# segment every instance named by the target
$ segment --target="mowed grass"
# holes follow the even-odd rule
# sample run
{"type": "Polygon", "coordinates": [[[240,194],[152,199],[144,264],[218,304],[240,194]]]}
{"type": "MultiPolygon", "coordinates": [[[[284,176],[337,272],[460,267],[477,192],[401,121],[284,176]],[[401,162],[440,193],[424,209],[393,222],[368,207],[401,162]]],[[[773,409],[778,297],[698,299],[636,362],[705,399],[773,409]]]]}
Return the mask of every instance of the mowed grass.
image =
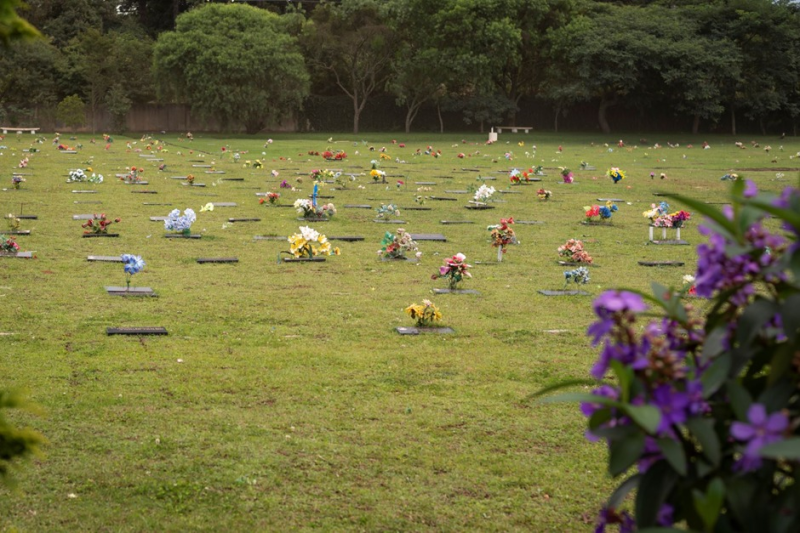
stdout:
{"type": "MultiPolygon", "coordinates": [[[[697,218],[681,234],[692,246],[647,246],[647,222],[642,216],[659,191],[678,192],[712,202],[723,202],[729,185],[718,178],[735,169],[774,192],[795,181],[798,153],[797,139],[741,138],[649,135],[647,144],[627,135],[627,148],[601,135],[500,135],[500,142],[487,147],[484,135],[435,136],[388,134],[279,135],[265,148],[266,137],[196,137],[192,143],[165,133],[164,170],[138,156],[148,142],[119,136],[108,150],[84,135],[64,143],[83,146],[76,155],[60,154],[48,139],[31,158],[23,190],[0,192],[1,211],[39,215],[22,223],[33,234],[17,237],[22,249],[36,252],[33,260],[0,258],[0,386],[26,389],[46,415],[13,415],[15,423],[36,427],[49,441],[44,454],[17,472],[18,491],[0,497],[0,527],[32,531],[410,530],[587,531],[614,483],[605,472],[606,446],[585,442],[585,422],[575,405],[537,404],[528,395],[560,380],[587,376],[596,355],[584,332],[592,320],[591,299],[605,289],[625,287],[647,290],[652,281],[675,286],[696,266],[697,218]],[[382,163],[390,185],[373,185],[365,174],[344,191],[323,189],[339,211],[333,221],[312,225],[327,235],[364,235],[364,242],[336,242],[343,254],[318,264],[279,264],[276,258],[286,242],[254,240],[255,235],[290,235],[302,224],[293,209],[260,206],[254,192],[279,191],[284,205],[311,194],[310,170],[321,167],[366,174],[384,146],[391,159],[382,163]],[[419,264],[378,261],[381,235],[398,227],[372,222],[380,202],[399,204],[404,228],[414,233],[444,233],[448,242],[419,242],[424,254],[419,264]],[[545,297],[537,290],[562,288],[564,267],[557,266],[556,248],[569,238],[581,238],[595,259],[587,297],[545,297]],[[148,264],[132,285],[153,287],[158,298],[124,298],[106,295],[104,285],[125,285],[121,264],[86,262],[87,255],[141,254],[148,264]],[[425,298],[433,299],[455,335],[402,337],[393,328],[413,325],[402,309],[425,298]],[[464,284],[480,295],[431,295],[445,280],[431,280],[444,257],[465,252],[475,276],[464,284]],[[509,216],[542,224],[514,226],[520,241],[498,265],[485,227],[509,216]],[[148,220],[189,206],[199,213],[194,228],[201,240],[164,239],[163,223],[148,220]],[[74,214],[100,213],[123,219],[112,227],[119,239],[83,239],[74,214]],[[583,207],[606,197],[623,199],[610,227],[582,226],[583,207]],[[444,192],[480,185],[479,174],[499,190],[494,210],[467,211],[468,195],[444,192]],[[506,171],[543,164],[548,172],[542,183],[510,188],[506,171]],[[106,337],[106,326],[165,326],[167,337],[106,337]],[[107,179],[100,185],[66,183],[67,169],[90,166],[107,179]],[[113,177],[130,166],[145,166],[148,186],[127,186],[113,177]],[[458,201],[425,201],[430,211],[409,211],[417,194],[453,197],[458,201]],[[685,260],[686,268],[645,268],[639,260],[685,260]],[[308,151],[346,150],[345,162],[326,162],[308,151]],[[626,170],[628,178],[616,186],[603,174],[612,165],[626,170]],[[197,257],[238,257],[238,264],[196,264],[197,257]],[[169,177],[190,174],[206,188],[187,187],[169,177]],[[236,202],[238,207],[198,212],[206,202],[236,202]],[[562,185],[557,166],[574,169],[575,184],[562,185]],[[201,158],[225,175],[204,174],[194,161],[201,158]],[[550,202],[535,198],[540,185],[554,192],[550,202]],[[264,169],[243,168],[244,161],[262,159],[264,169]],[[261,222],[229,223],[229,218],[260,217],[261,222]],[[417,192],[419,181],[435,181],[431,191],[417,192]],[[347,209],[344,204],[371,204],[374,210],[347,209]],[[470,220],[475,224],[441,225],[440,220],[470,220]],[[284,178],[301,190],[277,189],[284,178]],[[414,155],[430,146],[442,156],[414,155]],[[80,189],[95,189],[98,194],[72,194],[80,189]],[[237,165],[230,154],[246,150],[237,165]],[[598,170],[580,171],[581,160],[598,170]],[[133,194],[143,188],[159,194],[133,194]]],[[[4,188],[32,137],[8,135],[1,145],[4,188]]]]}

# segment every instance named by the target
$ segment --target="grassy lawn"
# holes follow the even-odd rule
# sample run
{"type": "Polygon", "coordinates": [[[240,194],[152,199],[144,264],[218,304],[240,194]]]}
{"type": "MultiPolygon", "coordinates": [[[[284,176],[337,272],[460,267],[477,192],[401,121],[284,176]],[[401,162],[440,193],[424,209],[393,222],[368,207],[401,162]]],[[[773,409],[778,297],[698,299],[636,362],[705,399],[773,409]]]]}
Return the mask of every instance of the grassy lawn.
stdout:
{"type": "MultiPolygon", "coordinates": [[[[161,135],[164,171],[140,156],[149,142],[117,135],[107,151],[100,135],[60,141],[81,148],[76,155],[57,152],[50,133],[31,158],[21,190],[0,191],[0,211],[39,215],[21,225],[33,233],[16,238],[22,250],[35,252],[35,260],[0,258],[0,387],[25,388],[45,416],[14,416],[15,423],[34,426],[49,439],[43,455],[17,472],[18,491],[0,490],[0,530],[45,531],[473,530],[588,531],[613,482],[605,472],[605,446],[584,441],[585,422],[575,405],[542,405],[528,399],[532,392],[567,378],[586,377],[596,355],[583,332],[592,321],[591,298],[612,287],[647,289],[652,281],[677,286],[696,265],[697,218],[681,234],[692,246],[648,246],[646,211],[659,191],[678,192],[713,202],[723,201],[728,184],[718,178],[732,169],[774,192],[793,182],[800,164],[798,139],[744,138],[664,135],[626,136],[626,148],[600,135],[501,134],[499,143],[484,145],[484,135],[409,135],[399,134],[276,135],[265,148],[266,138],[197,136],[191,143],[174,134],[161,135]],[[288,242],[253,239],[257,235],[290,235],[303,225],[294,209],[260,206],[255,192],[277,191],[284,205],[311,194],[311,169],[330,168],[362,174],[344,190],[323,189],[339,211],[332,221],[311,225],[324,234],[364,236],[364,242],[334,242],[343,252],[323,263],[283,264],[276,260],[288,242]],[[581,238],[594,259],[587,296],[547,297],[537,291],[563,288],[565,268],[557,264],[556,248],[570,238],[581,238]],[[444,233],[448,242],[418,242],[423,255],[419,264],[380,261],[376,255],[383,233],[401,226],[413,233],[444,233]],[[89,255],[141,254],[147,265],[131,285],[153,287],[157,298],[127,298],[107,295],[104,286],[125,284],[122,264],[86,261],[89,255]],[[425,298],[433,299],[455,335],[399,336],[393,328],[414,325],[402,309],[425,298]],[[431,295],[431,289],[447,287],[445,280],[431,280],[444,258],[459,252],[466,254],[474,276],[463,285],[479,295],[431,295]],[[498,265],[485,228],[508,216],[541,224],[515,224],[518,240],[498,265]],[[202,239],[165,239],[163,223],[148,219],[189,207],[199,213],[193,229],[202,239]],[[75,214],[102,213],[123,219],[111,228],[120,238],[84,239],[75,214]],[[479,186],[476,176],[496,177],[495,210],[466,210],[471,195],[445,192],[479,186]],[[583,206],[601,203],[596,198],[620,198],[611,227],[583,226],[583,206]],[[541,183],[509,187],[508,169],[543,165],[548,173],[541,183]],[[164,337],[105,336],[106,326],[164,326],[170,333],[164,337]],[[106,177],[103,184],[66,183],[68,169],[89,166],[106,177]],[[398,204],[403,225],[375,224],[375,210],[382,202],[398,204]],[[384,146],[389,185],[373,185],[367,173],[384,146]],[[149,185],[126,185],[113,176],[143,164],[149,185]],[[426,200],[429,211],[408,210],[417,195],[457,198],[453,201],[426,200]],[[308,152],[346,150],[347,160],[330,163],[308,152]],[[684,268],[646,268],[641,261],[684,260],[684,268]],[[238,257],[236,264],[197,264],[198,257],[238,257]],[[629,175],[616,186],[604,174],[613,165],[629,175]],[[575,184],[562,184],[557,166],[567,166],[575,172],[575,184]],[[170,177],[190,174],[207,187],[189,187],[170,177]],[[536,199],[539,185],[554,192],[549,202],[536,199]],[[206,202],[237,202],[200,214],[206,202]],[[226,174],[205,174],[197,159],[226,174]],[[262,169],[244,168],[244,161],[263,160],[262,169]],[[230,218],[261,218],[258,222],[228,222],[230,218]],[[344,208],[345,204],[370,204],[373,209],[344,208]],[[581,160],[597,167],[595,171],[580,170],[581,160]],[[278,189],[284,179],[299,190],[278,189]],[[442,156],[423,155],[429,145],[442,156]],[[442,220],[475,222],[443,226],[442,220]],[[235,164],[232,152],[246,151],[235,164]]],[[[11,188],[10,175],[34,137],[9,135],[1,142],[2,187],[11,188]]]]}

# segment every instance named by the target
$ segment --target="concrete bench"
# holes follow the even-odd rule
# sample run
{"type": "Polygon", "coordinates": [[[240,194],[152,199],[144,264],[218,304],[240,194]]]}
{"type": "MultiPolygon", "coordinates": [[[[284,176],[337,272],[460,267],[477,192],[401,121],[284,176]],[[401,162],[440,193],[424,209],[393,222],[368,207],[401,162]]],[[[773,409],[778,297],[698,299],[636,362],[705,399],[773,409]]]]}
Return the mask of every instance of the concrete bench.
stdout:
{"type": "Polygon", "coordinates": [[[21,133],[24,132],[31,132],[29,133],[34,134],[41,128],[28,128],[8,127],[0,127],[1,130],[2,128],[2,134],[7,134],[9,130],[13,132],[21,133]]]}
{"type": "Polygon", "coordinates": [[[496,127],[498,133],[502,133],[504,129],[509,130],[510,129],[512,133],[518,133],[519,130],[523,130],[526,135],[532,129],[534,128],[531,127],[515,126],[504,126],[500,127],[496,127]]]}

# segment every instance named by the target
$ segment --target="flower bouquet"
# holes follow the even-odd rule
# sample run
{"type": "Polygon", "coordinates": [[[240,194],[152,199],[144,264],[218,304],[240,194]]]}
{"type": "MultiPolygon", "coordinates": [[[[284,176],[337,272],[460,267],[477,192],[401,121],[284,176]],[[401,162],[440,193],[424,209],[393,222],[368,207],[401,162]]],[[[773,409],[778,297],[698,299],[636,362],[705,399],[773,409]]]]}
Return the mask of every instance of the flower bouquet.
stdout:
{"type": "Polygon", "coordinates": [[[611,218],[613,213],[617,211],[618,209],[617,205],[608,200],[605,205],[601,206],[596,205],[588,206],[584,206],[584,208],[586,218],[585,223],[594,223],[594,217],[598,217],[600,221],[609,221],[611,218]]]}
{"type": "Polygon", "coordinates": [[[682,279],[684,291],[686,295],[695,297],[697,295],[696,282],[696,278],[691,275],[684,275],[682,279]]]}
{"type": "Polygon", "coordinates": [[[591,264],[593,263],[593,259],[589,253],[585,251],[583,242],[581,240],[573,239],[569,239],[566,243],[557,249],[559,256],[565,258],[566,261],[570,263],[580,263],[591,264]]]}
{"type": "Polygon", "coordinates": [[[735,181],[739,179],[738,175],[734,173],[727,173],[721,177],[720,180],[725,181],[735,181]]]}
{"type": "Polygon", "coordinates": [[[590,280],[589,270],[585,267],[579,267],[569,271],[564,271],[565,282],[564,289],[566,289],[570,282],[572,282],[577,285],[587,284],[590,280]]]}
{"type": "Polygon", "coordinates": [[[400,212],[399,208],[394,204],[381,204],[381,206],[376,209],[377,213],[377,217],[380,219],[388,218],[394,216],[399,216],[400,212]]]}
{"type": "Polygon", "coordinates": [[[375,183],[381,182],[382,183],[386,183],[386,173],[383,171],[378,169],[378,160],[372,160],[371,163],[372,167],[370,171],[370,175],[375,183]]]}
{"type": "Polygon", "coordinates": [[[416,320],[416,327],[430,327],[435,323],[441,321],[442,315],[438,309],[431,301],[424,299],[422,305],[414,303],[405,309],[405,313],[409,315],[412,319],[416,320]]]}
{"type": "Polygon", "coordinates": [[[26,181],[22,176],[14,175],[12,177],[12,185],[14,189],[20,189],[21,183],[26,181]]]}
{"type": "Polygon", "coordinates": [[[574,179],[573,177],[573,173],[569,168],[565,167],[559,167],[560,172],[564,183],[569,184],[573,183],[574,179]]]}
{"type": "Polygon", "coordinates": [[[650,209],[642,213],[644,217],[649,219],[652,225],[658,219],[666,216],[668,212],[669,208],[669,204],[665,201],[661,201],[658,205],[652,203],[650,209]]]}
{"type": "Polygon", "coordinates": [[[103,235],[112,236],[118,236],[118,234],[108,234],[108,227],[113,223],[119,223],[122,218],[117,218],[113,220],[108,220],[104,212],[100,214],[94,214],[92,219],[86,221],[81,227],[84,228],[84,237],[91,236],[99,236],[103,235]]]}
{"type": "Polygon", "coordinates": [[[493,187],[482,184],[477,190],[474,195],[473,202],[479,204],[484,204],[490,200],[492,196],[497,190],[493,187]]]}
{"type": "Polygon", "coordinates": [[[611,178],[615,184],[624,179],[625,179],[625,172],[620,169],[616,167],[612,167],[606,172],[607,176],[611,178]]]}
{"type": "Polygon", "coordinates": [[[491,231],[492,246],[497,248],[497,261],[501,263],[503,255],[505,255],[508,244],[514,244],[517,242],[514,230],[509,227],[510,225],[514,224],[513,216],[506,219],[500,219],[500,224],[487,226],[487,230],[491,231]]]}
{"type": "Polygon", "coordinates": [[[376,253],[383,258],[389,260],[407,260],[410,253],[414,253],[415,258],[418,259],[422,256],[422,252],[418,250],[417,244],[403,228],[398,228],[396,235],[392,235],[392,233],[387,231],[384,236],[381,242],[382,248],[376,253]]]}
{"type": "Polygon", "coordinates": [[[104,178],[101,174],[96,174],[92,171],[91,166],[86,170],[93,173],[88,177],[83,169],[77,169],[70,171],[68,176],[67,183],[76,182],[86,182],[98,184],[103,182],[104,178]]]}
{"type": "Polygon", "coordinates": [[[310,178],[315,181],[322,181],[335,180],[335,179],[339,173],[326,169],[323,170],[317,169],[311,171],[310,178]]]}
{"type": "Polygon", "coordinates": [[[311,199],[297,199],[293,205],[297,212],[304,218],[308,220],[312,220],[321,221],[328,220],[336,214],[336,210],[334,204],[330,203],[322,205],[316,205],[311,199]]]}
{"type": "Polygon", "coordinates": [[[28,157],[25,157],[19,162],[18,167],[18,168],[23,169],[28,167],[29,161],[28,157]]]}
{"type": "Polygon", "coordinates": [[[321,155],[325,160],[329,160],[341,161],[347,158],[347,154],[343,151],[337,151],[334,155],[334,153],[326,149],[321,155]]]}
{"type": "Polygon", "coordinates": [[[0,234],[0,253],[7,255],[13,255],[19,253],[19,246],[16,242],[13,236],[9,237],[0,234]]]}
{"type": "Polygon", "coordinates": [[[188,174],[185,179],[185,180],[190,186],[194,185],[195,180],[195,176],[191,174],[188,174]]]}
{"type": "Polygon", "coordinates": [[[300,233],[296,233],[288,237],[290,248],[289,252],[281,252],[291,254],[292,259],[300,259],[309,260],[321,255],[339,255],[340,251],[338,248],[332,249],[331,245],[326,236],[307,226],[300,226],[300,233]]]}
{"type": "Polygon", "coordinates": [[[130,290],[130,284],[132,276],[140,272],[144,268],[145,264],[141,257],[129,254],[123,254],[121,258],[124,265],[124,271],[126,275],[126,289],[130,290]]]}
{"type": "Polygon", "coordinates": [[[196,220],[196,213],[190,208],[186,208],[182,216],[179,209],[175,209],[170,212],[164,223],[165,230],[169,231],[173,231],[182,236],[189,236],[191,233],[191,226],[196,220]]]}
{"type": "Polygon", "coordinates": [[[120,178],[124,183],[129,184],[136,184],[142,182],[142,176],[144,169],[140,167],[138,168],[134,166],[130,168],[128,173],[120,178]]]}
{"type": "Polygon", "coordinates": [[[472,276],[468,270],[472,266],[465,263],[466,257],[463,253],[459,253],[449,258],[445,259],[444,265],[440,267],[438,273],[432,274],[432,279],[447,278],[450,290],[455,290],[460,282],[465,278],[471,278],[472,276]]]}
{"type": "Polygon", "coordinates": [[[537,191],[537,196],[539,200],[545,200],[545,201],[550,199],[552,195],[552,192],[548,190],[542,188],[537,191]]]}
{"type": "Polygon", "coordinates": [[[263,204],[272,205],[277,205],[279,202],[280,194],[275,192],[267,192],[265,197],[260,198],[259,203],[263,205],[263,204]]]}

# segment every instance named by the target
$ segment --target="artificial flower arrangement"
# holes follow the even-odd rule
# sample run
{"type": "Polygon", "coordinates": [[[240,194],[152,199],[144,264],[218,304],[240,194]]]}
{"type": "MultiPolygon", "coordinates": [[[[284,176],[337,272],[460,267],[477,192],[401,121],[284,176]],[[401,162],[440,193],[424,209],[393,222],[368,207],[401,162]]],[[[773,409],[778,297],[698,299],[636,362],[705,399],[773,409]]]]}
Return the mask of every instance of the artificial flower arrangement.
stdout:
{"type": "Polygon", "coordinates": [[[607,201],[605,205],[601,206],[596,205],[588,206],[584,206],[584,208],[587,223],[593,221],[593,217],[598,217],[602,221],[610,220],[614,212],[618,211],[617,205],[610,201],[607,201]]]}
{"type": "Polygon", "coordinates": [[[573,177],[573,173],[569,168],[565,167],[559,167],[560,172],[564,183],[570,184],[573,183],[574,179],[573,177]]]}
{"type": "Polygon", "coordinates": [[[29,159],[26,155],[19,163],[17,167],[22,169],[27,168],[27,167],[29,163],[29,159]]]}
{"type": "Polygon", "coordinates": [[[667,228],[671,227],[678,228],[683,227],[685,221],[691,218],[691,213],[681,210],[669,214],[669,204],[663,201],[658,204],[651,204],[651,210],[643,212],[643,217],[650,219],[650,225],[656,227],[662,227],[667,228]]]}
{"type": "Polygon", "coordinates": [[[386,173],[378,168],[378,160],[372,160],[371,163],[372,167],[370,171],[370,175],[375,183],[381,182],[385,183],[386,173]]]}
{"type": "Polygon", "coordinates": [[[300,226],[300,233],[296,233],[288,237],[290,245],[289,253],[295,258],[312,258],[321,255],[340,255],[340,248],[332,248],[326,236],[307,226],[300,226]]]}
{"type": "Polygon", "coordinates": [[[616,167],[612,167],[606,172],[607,176],[611,178],[615,184],[624,179],[625,179],[625,172],[620,169],[616,167]]]}
{"type": "Polygon", "coordinates": [[[459,253],[444,260],[444,265],[440,267],[438,272],[432,275],[432,279],[447,278],[449,285],[450,290],[455,290],[459,282],[466,278],[471,278],[472,276],[468,269],[472,267],[465,262],[466,257],[463,253],[459,253]]]}
{"type": "Polygon", "coordinates": [[[0,253],[9,254],[16,254],[19,250],[19,246],[16,242],[14,236],[8,237],[4,235],[0,235],[0,253]]]}
{"type": "Polygon", "coordinates": [[[488,202],[496,191],[497,190],[493,187],[484,184],[479,187],[475,193],[474,198],[474,202],[479,203],[484,203],[488,202]]]}
{"type": "MultiPolygon", "coordinates": [[[[94,172],[88,177],[83,169],[76,169],[69,172],[67,183],[76,182],[102,183],[104,179],[102,174],[95,174],[94,172]]],[[[87,170],[91,172],[91,167],[87,170]]]]}
{"type": "Polygon", "coordinates": [[[21,219],[16,216],[12,213],[6,214],[6,217],[8,226],[11,231],[19,230],[21,223],[21,219]]]}
{"type": "Polygon", "coordinates": [[[589,163],[585,161],[581,161],[580,166],[581,170],[594,170],[594,168],[589,163]]]}
{"type": "Polygon", "coordinates": [[[288,180],[282,180],[282,182],[280,184],[280,188],[283,188],[290,189],[293,187],[286,181],[288,180]]]}
{"type": "Polygon", "coordinates": [[[392,216],[399,216],[400,212],[399,208],[394,204],[381,204],[381,206],[376,209],[377,213],[377,217],[380,219],[388,218],[392,216]]]}
{"type": "Polygon", "coordinates": [[[688,274],[683,276],[682,280],[685,293],[690,296],[697,296],[696,282],[696,278],[693,276],[688,274]]]}
{"type": "Polygon", "coordinates": [[[20,189],[21,183],[27,181],[21,176],[17,175],[13,175],[12,178],[12,185],[14,189],[20,189]]]}
{"type": "Polygon", "coordinates": [[[172,231],[185,235],[189,235],[191,232],[191,226],[196,220],[196,212],[190,208],[186,208],[182,216],[179,209],[175,209],[170,212],[164,223],[165,230],[172,231]]]}
{"type": "Polygon", "coordinates": [[[334,154],[332,151],[326,150],[320,155],[326,160],[334,160],[339,161],[343,160],[347,158],[347,154],[343,151],[338,151],[334,154]]]}
{"type": "Polygon", "coordinates": [[[260,198],[259,201],[260,204],[277,205],[279,202],[280,194],[275,192],[267,192],[265,197],[260,198]]]}
{"type": "Polygon", "coordinates": [[[565,282],[564,289],[566,289],[570,282],[579,285],[586,284],[590,281],[590,277],[588,268],[584,267],[578,267],[578,268],[564,272],[565,282]]]}
{"type": "Polygon", "coordinates": [[[506,254],[508,244],[514,244],[517,242],[514,230],[509,227],[510,225],[514,224],[513,216],[506,219],[501,219],[499,224],[487,226],[487,230],[491,231],[492,246],[497,248],[498,250],[497,256],[498,262],[502,261],[503,254],[506,254]]]}
{"type": "Polygon", "coordinates": [[[545,200],[545,201],[550,199],[552,195],[551,191],[540,188],[537,192],[537,196],[539,200],[545,200]]]}
{"type": "Polygon", "coordinates": [[[589,253],[584,249],[584,245],[581,240],[573,239],[569,239],[566,243],[557,249],[559,256],[564,258],[570,262],[591,264],[593,263],[593,259],[589,253]]]}
{"type": "Polygon", "coordinates": [[[413,253],[418,260],[422,255],[422,252],[418,250],[417,244],[403,228],[399,228],[394,236],[391,232],[386,231],[381,242],[382,248],[377,251],[378,255],[386,259],[407,259],[409,254],[413,253]]]}
{"type": "Polygon", "coordinates": [[[334,180],[340,173],[336,172],[326,169],[316,169],[311,171],[310,178],[315,181],[321,181],[334,180]]]}
{"type": "Polygon", "coordinates": [[[194,184],[195,178],[195,176],[191,174],[188,174],[185,179],[185,180],[190,186],[194,184]]]}
{"type": "Polygon", "coordinates": [[[738,174],[732,173],[727,173],[720,178],[723,181],[735,181],[739,179],[739,178],[738,174]]]}
{"type": "Polygon", "coordinates": [[[442,320],[442,314],[434,304],[430,300],[424,299],[421,305],[414,303],[405,309],[405,313],[409,315],[412,319],[416,320],[416,327],[427,327],[442,320]]]}
{"type": "Polygon", "coordinates": [[[509,176],[510,182],[513,184],[520,184],[522,179],[522,173],[517,169],[515,168],[510,171],[509,176]]]}
{"type": "Polygon", "coordinates": [[[99,235],[108,234],[108,227],[113,223],[119,223],[122,218],[117,218],[113,220],[109,220],[104,213],[98,214],[94,214],[92,219],[87,220],[81,227],[84,228],[84,235],[99,235]]]}
{"type": "Polygon", "coordinates": [[[140,183],[142,180],[142,176],[144,169],[140,167],[137,167],[134,166],[130,168],[128,173],[120,178],[123,182],[127,184],[131,184],[140,183]]]}
{"type": "Polygon", "coordinates": [[[141,257],[130,254],[123,254],[121,257],[124,267],[124,271],[126,275],[126,288],[130,290],[130,284],[132,276],[140,272],[144,268],[145,264],[141,257]]]}
{"type": "Polygon", "coordinates": [[[294,207],[300,215],[307,219],[328,220],[336,214],[336,210],[334,204],[330,203],[322,205],[314,204],[316,203],[309,199],[299,199],[294,202],[294,207]]]}

